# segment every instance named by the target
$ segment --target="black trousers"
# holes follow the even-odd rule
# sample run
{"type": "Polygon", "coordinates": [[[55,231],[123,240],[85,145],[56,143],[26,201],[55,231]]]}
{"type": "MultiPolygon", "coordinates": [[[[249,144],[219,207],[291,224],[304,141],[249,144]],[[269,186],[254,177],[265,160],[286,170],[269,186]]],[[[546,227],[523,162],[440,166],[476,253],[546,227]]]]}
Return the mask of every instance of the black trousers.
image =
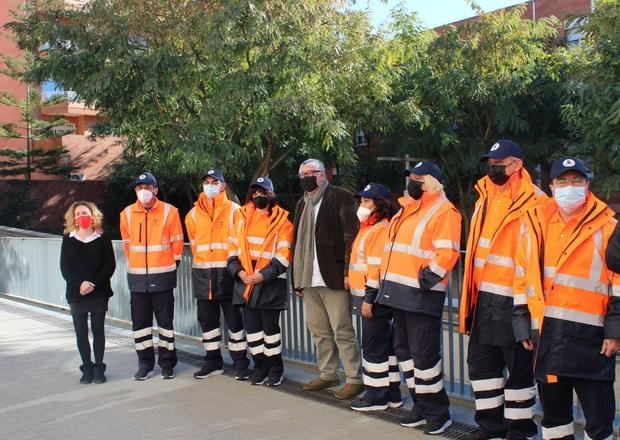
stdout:
{"type": "Polygon", "coordinates": [[[233,361],[233,366],[235,370],[246,370],[250,364],[247,358],[247,345],[240,306],[232,305],[232,299],[224,299],[220,300],[197,300],[197,315],[202,331],[202,338],[203,346],[206,352],[205,358],[205,365],[212,370],[218,370],[223,368],[223,361],[220,348],[222,338],[220,324],[220,319],[221,313],[223,313],[229,335],[228,349],[233,361]]]}
{"type": "Polygon", "coordinates": [[[477,343],[470,340],[468,348],[468,366],[470,381],[474,392],[476,407],[475,419],[482,433],[488,438],[524,439],[537,435],[537,426],[533,419],[536,393],[533,375],[533,352],[525,349],[521,343],[515,343],[508,346],[497,346],[477,343]],[[507,380],[504,379],[504,369],[508,371],[507,380]]]}
{"type": "MultiPolygon", "coordinates": [[[[79,313],[72,313],[72,316],[78,349],[83,365],[89,367],[93,365],[91,358],[91,348],[89,339],[88,318],[89,312],[79,313]]],[[[90,312],[91,324],[91,330],[93,337],[93,348],[95,364],[103,364],[105,345],[105,335],[104,328],[106,311],[102,312],[90,312]]]]}
{"type": "Polygon", "coordinates": [[[573,420],[573,389],[577,395],[585,416],[586,422],[585,430],[589,438],[593,440],[600,440],[611,438],[613,431],[613,423],[615,415],[615,400],[613,382],[583,379],[578,379],[567,377],[558,377],[558,381],[554,383],[538,383],[539,395],[543,409],[542,432],[543,439],[574,439],[573,420]]]}
{"type": "Polygon", "coordinates": [[[155,358],[152,335],[153,313],[157,321],[159,336],[158,353],[159,357],[158,363],[161,368],[174,368],[177,363],[177,356],[174,341],[173,319],[174,315],[174,298],[173,289],[156,292],[131,292],[131,311],[133,335],[140,368],[154,369],[155,358]]]}
{"type": "Polygon", "coordinates": [[[366,391],[363,399],[370,403],[383,405],[389,402],[401,402],[400,384],[401,380],[394,348],[394,343],[392,321],[392,308],[379,304],[373,304],[373,318],[362,318],[362,353],[363,381],[366,391]]]}
{"type": "Polygon", "coordinates": [[[282,357],[281,332],[279,324],[280,314],[281,310],[253,308],[245,306],[245,317],[248,347],[254,361],[254,378],[261,379],[268,377],[276,382],[282,376],[284,368],[282,357]]]}
{"type": "MultiPolygon", "coordinates": [[[[397,356],[407,348],[413,363],[415,390],[412,394],[414,405],[411,411],[416,415],[423,416],[429,424],[441,422],[450,417],[449,412],[449,400],[444,387],[440,350],[440,340],[441,318],[423,314],[393,309],[395,337],[394,337],[397,356]]],[[[411,390],[410,379],[407,384],[411,390]]]]}

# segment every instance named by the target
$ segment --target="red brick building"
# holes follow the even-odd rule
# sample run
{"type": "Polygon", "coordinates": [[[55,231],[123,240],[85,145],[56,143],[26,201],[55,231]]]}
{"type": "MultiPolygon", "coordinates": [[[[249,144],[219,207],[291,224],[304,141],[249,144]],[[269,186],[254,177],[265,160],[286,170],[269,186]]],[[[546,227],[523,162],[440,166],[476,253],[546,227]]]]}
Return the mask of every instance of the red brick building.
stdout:
{"type": "MultiPolygon", "coordinates": [[[[542,18],[554,16],[558,18],[564,25],[560,32],[560,36],[566,40],[568,44],[578,44],[583,37],[579,30],[568,25],[565,20],[568,17],[574,15],[589,14],[594,9],[594,0],[527,0],[529,1],[515,2],[519,5],[526,4],[526,10],[524,16],[525,19],[537,20],[542,18]]],[[[477,17],[471,17],[436,28],[439,30],[446,26],[459,26],[469,21],[477,19],[477,17]]],[[[503,9],[508,10],[514,7],[514,6],[503,9]]]]}
{"type": "MultiPolygon", "coordinates": [[[[50,119],[60,115],[67,120],[69,125],[75,131],[71,135],[54,137],[35,142],[33,147],[46,150],[60,148],[68,149],[68,156],[61,159],[70,163],[76,169],[72,177],[79,180],[100,180],[106,178],[111,163],[120,158],[122,147],[116,138],[93,142],[88,139],[89,129],[101,119],[97,111],[87,107],[81,102],[72,100],[75,94],[69,91],[58,90],[54,83],[49,82],[40,86],[38,91],[43,99],[59,94],[66,96],[69,101],[41,109],[36,117],[40,119],[50,119]]],[[[6,23],[15,20],[10,11],[15,11],[28,0],[0,0],[0,53],[15,58],[20,58],[22,54],[16,44],[2,28],[6,23]]],[[[0,74],[0,91],[7,92],[20,103],[27,97],[28,85],[0,74]]],[[[0,124],[13,123],[20,127],[25,125],[20,116],[19,108],[0,105],[0,124]]],[[[26,139],[0,138],[0,149],[8,148],[19,150],[26,150],[26,139]]],[[[63,179],[67,176],[51,176],[34,173],[31,178],[38,180],[63,179]]],[[[83,2],[65,0],[66,5],[77,6],[83,2]]],[[[25,135],[25,130],[20,128],[15,130],[25,135]]]]}

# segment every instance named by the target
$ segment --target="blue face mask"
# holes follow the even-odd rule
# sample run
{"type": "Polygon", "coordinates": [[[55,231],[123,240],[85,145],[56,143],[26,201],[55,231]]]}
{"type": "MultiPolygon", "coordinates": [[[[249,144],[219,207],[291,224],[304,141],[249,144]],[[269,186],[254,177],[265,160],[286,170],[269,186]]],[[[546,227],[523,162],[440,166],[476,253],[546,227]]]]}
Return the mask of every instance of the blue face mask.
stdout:
{"type": "Polygon", "coordinates": [[[554,191],[554,198],[558,206],[564,211],[570,212],[582,206],[586,200],[586,187],[566,186],[567,187],[556,188],[554,191]]]}
{"type": "Polygon", "coordinates": [[[206,196],[210,199],[214,198],[221,193],[221,189],[220,185],[221,184],[218,183],[214,184],[203,184],[203,190],[206,196]]]}

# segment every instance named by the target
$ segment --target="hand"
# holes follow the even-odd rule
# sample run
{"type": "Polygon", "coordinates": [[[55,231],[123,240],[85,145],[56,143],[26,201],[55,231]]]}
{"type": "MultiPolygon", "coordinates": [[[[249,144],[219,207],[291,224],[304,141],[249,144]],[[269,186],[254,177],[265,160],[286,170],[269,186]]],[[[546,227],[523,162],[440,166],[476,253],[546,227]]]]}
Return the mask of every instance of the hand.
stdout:
{"type": "Polygon", "coordinates": [[[244,284],[252,284],[252,276],[248,276],[246,272],[247,271],[242,270],[237,273],[237,274],[244,284]]]}
{"type": "Polygon", "coordinates": [[[84,296],[90,293],[94,290],[94,284],[88,281],[83,281],[80,286],[80,295],[84,296]]]}
{"type": "Polygon", "coordinates": [[[525,339],[527,340],[522,340],[521,342],[524,348],[529,351],[533,351],[534,347],[534,345],[531,339],[525,339]]]}
{"type": "Polygon", "coordinates": [[[610,357],[614,356],[620,349],[620,338],[606,338],[603,342],[600,354],[610,357]]]}
{"type": "Polygon", "coordinates": [[[346,275],[344,278],[344,287],[347,291],[350,288],[349,279],[348,275],[347,277],[346,275]]]}
{"type": "Polygon", "coordinates": [[[263,282],[264,281],[264,277],[260,271],[258,272],[256,272],[253,276],[249,277],[252,279],[252,283],[255,284],[259,284],[263,282]]]}
{"type": "Polygon", "coordinates": [[[367,318],[369,319],[373,317],[372,310],[372,305],[371,303],[363,302],[362,305],[361,313],[363,318],[367,318]]]}
{"type": "Polygon", "coordinates": [[[304,292],[303,289],[296,289],[294,290],[297,297],[302,297],[304,296],[304,292]]]}

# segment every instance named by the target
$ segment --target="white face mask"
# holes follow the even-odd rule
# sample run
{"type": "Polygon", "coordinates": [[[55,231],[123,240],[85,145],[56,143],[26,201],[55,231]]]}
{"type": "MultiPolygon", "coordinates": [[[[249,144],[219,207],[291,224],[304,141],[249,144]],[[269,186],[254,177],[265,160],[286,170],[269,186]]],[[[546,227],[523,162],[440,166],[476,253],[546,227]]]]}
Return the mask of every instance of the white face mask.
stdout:
{"type": "Polygon", "coordinates": [[[371,210],[365,207],[361,206],[360,206],[357,211],[357,216],[360,222],[362,222],[368,218],[372,212],[371,210]]]}
{"type": "Polygon", "coordinates": [[[557,204],[563,211],[570,212],[582,206],[586,200],[586,187],[566,186],[567,187],[557,188],[554,191],[554,198],[557,204]]]}
{"type": "Polygon", "coordinates": [[[148,204],[153,198],[153,192],[149,190],[145,189],[140,189],[137,193],[138,200],[143,204],[148,204]]]}
{"type": "Polygon", "coordinates": [[[206,196],[210,199],[214,198],[215,197],[220,194],[221,191],[219,182],[218,184],[203,184],[203,190],[206,196]]]}

